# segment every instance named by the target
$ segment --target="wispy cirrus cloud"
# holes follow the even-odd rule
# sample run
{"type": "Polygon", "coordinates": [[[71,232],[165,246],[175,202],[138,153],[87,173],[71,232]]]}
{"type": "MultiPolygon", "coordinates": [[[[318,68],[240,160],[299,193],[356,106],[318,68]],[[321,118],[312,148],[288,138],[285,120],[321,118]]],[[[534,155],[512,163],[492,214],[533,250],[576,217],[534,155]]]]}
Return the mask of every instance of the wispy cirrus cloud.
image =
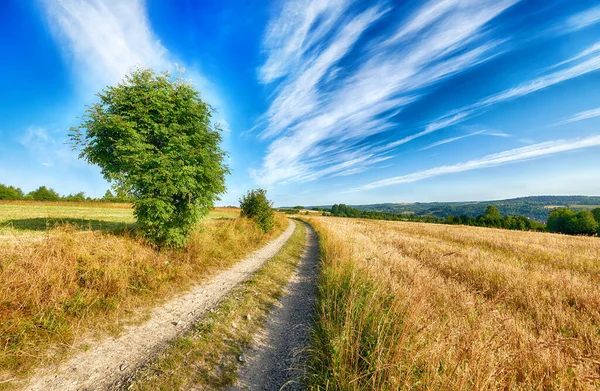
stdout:
{"type": "MultiPolygon", "coordinates": [[[[416,134],[405,134],[395,140],[390,140],[391,129],[395,127],[394,116],[426,93],[428,87],[488,60],[501,51],[505,39],[489,39],[488,23],[518,1],[474,1],[445,0],[428,2],[412,12],[398,24],[391,24],[392,33],[383,37],[366,34],[370,29],[388,20],[390,9],[385,5],[376,5],[354,14],[347,2],[334,2],[330,8],[315,1],[292,1],[270,22],[265,39],[267,58],[258,78],[263,82],[271,82],[281,77],[272,102],[263,118],[261,137],[271,141],[261,167],[251,173],[261,185],[316,179],[322,176],[363,171],[367,167],[388,157],[387,153],[397,146],[440,129],[441,125],[432,124],[416,134]],[[286,25],[303,26],[293,35],[290,43],[285,43],[286,25]],[[378,135],[388,137],[387,145],[370,144],[365,140],[378,135]],[[311,30],[317,32],[318,42],[310,37],[311,30]],[[353,61],[349,61],[349,52],[353,53],[353,61]]],[[[458,122],[466,114],[458,113],[454,121],[458,122]]],[[[445,117],[446,127],[454,119],[445,117]]]]}
{"type": "Polygon", "coordinates": [[[593,24],[600,22],[600,6],[596,6],[583,11],[569,17],[567,24],[570,27],[574,29],[579,29],[584,28],[593,24]]]}
{"type": "MultiPolygon", "coordinates": [[[[59,1],[43,0],[41,4],[47,21],[51,28],[54,38],[60,46],[66,59],[70,61],[75,76],[82,85],[86,94],[95,93],[106,86],[120,82],[129,71],[138,66],[151,68],[157,71],[166,71],[178,72],[185,69],[178,66],[179,61],[160,41],[154,32],[148,18],[145,0],[122,1],[118,0],[63,0],[59,1]]],[[[214,122],[220,122],[226,131],[229,127],[226,118],[227,112],[226,103],[222,98],[217,87],[196,69],[189,69],[184,74],[201,92],[203,97],[219,111],[214,122]]]]}
{"type": "Polygon", "coordinates": [[[106,0],[90,1],[72,0],[56,1],[44,0],[42,4],[49,24],[65,55],[72,61],[74,68],[81,80],[92,85],[93,89],[118,82],[133,67],[138,65],[159,69],[164,69],[170,66],[169,53],[153,32],[149,24],[144,1],[136,0],[124,2],[116,0],[106,0]]]}
{"type": "Polygon", "coordinates": [[[451,165],[447,165],[419,171],[409,174],[389,178],[377,181],[365,185],[355,190],[366,190],[406,183],[416,182],[422,180],[438,176],[497,166],[544,157],[560,153],[594,147],[600,146],[600,135],[595,135],[587,138],[575,140],[558,140],[540,143],[488,155],[481,158],[451,165]]]}
{"type": "Polygon", "coordinates": [[[560,63],[565,64],[576,63],[556,71],[552,71],[545,75],[525,82],[519,85],[490,96],[474,103],[452,111],[441,117],[433,121],[429,126],[433,126],[439,129],[447,127],[464,121],[480,114],[486,109],[497,104],[523,97],[541,90],[590,73],[600,69],[600,55],[596,53],[600,50],[600,42],[599,42],[582,51],[574,56],[560,63]]]}
{"type": "Polygon", "coordinates": [[[428,145],[420,149],[421,151],[426,150],[437,147],[438,146],[450,143],[463,139],[467,138],[484,133],[485,133],[485,129],[481,131],[473,132],[465,135],[453,137],[441,140],[428,145]]]}
{"type": "Polygon", "coordinates": [[[593,109],[580,112],[572,116],[572,117],[556,123],[555,126],[567,124],[584,120],[593,118],[600,117],[600,108],[597,108],[593,109]]]}

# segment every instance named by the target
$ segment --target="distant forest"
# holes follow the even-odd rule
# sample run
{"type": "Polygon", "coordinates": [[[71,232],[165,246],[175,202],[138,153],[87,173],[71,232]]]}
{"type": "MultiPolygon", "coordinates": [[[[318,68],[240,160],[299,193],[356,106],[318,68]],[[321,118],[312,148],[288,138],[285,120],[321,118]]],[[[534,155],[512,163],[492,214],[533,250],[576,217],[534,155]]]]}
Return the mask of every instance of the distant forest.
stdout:
{"type": "Polygon", "coordinates": [[[330,208],[312,208],[321,212],[325,215],[330,215],[340,217],[363,218],[370,219],[400,221],[406,221],[460,225],[500,228],[513,230],[534,231],[543,231],[575,235],[600,235],[600,206],[590,210],[583,208],[579,210],[575,210],[565,207],[559,207],[551,210],[546,224],[535,220],[523,215],[503,215],[495,205],[488,205],[483,213],[473,217],[466,215],[448,215],[444,218],[433,215],[420,215],[413,213],[398,213],[382,211],[364,210],[342,204],[335,204],[330,208]]]}
{"type": "MultiPolygon", "coordinates": [[[[349,205],[354,208],[365,211],[388,212],[398,214],[416,214],[422,216],[428,216],[444,218],[451,216],[462,216],[475,217],[484,214],[489,205],[495,206],[499,211],[501,215],[524,216],[539,222],[546,222],[551,211],[559,207],[564,207],[576,210],[591,210],[600,206],[600,196],[532,196],[505,200],[474,202],[442,202],[420,203],[390,203],[366,205],[349,205]]],[[[314,209],[329,209],[332,205],[312,207],[314,209]]]]}
{"type": "Polygon", "coordinates": [[[24,193],[21,189],[17,187],[0,184],[0,200],[21,200],[44,201],[58,201],[81,202],[130,202],[131,198],[121,191],[117,191],[116,194],[109,190],[106,191],[105,195],[101,198],[94,198],[86,196],[84,192],[81,192],[64,196],[59,195],[54,189],[45,186],[41,186],[34,190],[28,193],[24,193]]]}

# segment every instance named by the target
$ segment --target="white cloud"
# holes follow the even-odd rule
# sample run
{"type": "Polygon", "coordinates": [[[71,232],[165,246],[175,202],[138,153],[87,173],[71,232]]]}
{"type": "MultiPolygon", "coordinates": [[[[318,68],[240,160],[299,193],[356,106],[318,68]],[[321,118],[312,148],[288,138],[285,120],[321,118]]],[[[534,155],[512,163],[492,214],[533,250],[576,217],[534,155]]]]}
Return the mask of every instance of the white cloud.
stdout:
{"type": "Polygon", "coordinates": [[[600,69],[600,55],[590,56],[598,51],[600,42],[595,44],[563,62],[561,64],[571,63],[586,57],[587,59],[569,67],[556,71],[521,84],[517,86],[493,95],[474,103],[453,111],[436,120],[429,125],[440,129],[458,123],[482,113],[482,110],[503,102],[513,100],[578,77],[596,71],[600,69]]]}
{"type": "Polygon", "coordinates": [[[595,6],[597,7],[593,7],[569,17],[567,24],[573,29],[580,29],[591,25],[596,23],[600,21],[600,6],[595,6]]]}
{"type": "Polygon", "coordinates": [[[137,65],[160,69],[165,69],[170,65],[167,51],[154,34],[149,24],[144,2],[140,0],[123,1],[113,0],[86,1],[74,0],[55,1],[45,0],[43,3],[47,18],[54,35],[61,44],[66,55],[73,61],[79,77],[96,90],[100,87],[120,81],[129,70],[137,65]]]}
{"type": "MultiPolygon", "coordinates": [[[[145,0],[63,0],[59,1],[43,0],[43,8],[55,39],[62,48],[65,56],[72,62],[74,73],[82,84],[86,94],[95,93],[106,86],[114,84],[122,80],[127,73],[137,66],[148,67],[160,72],[166,70],[176,73],[185,69],[178,66],[178,60],[163,46],[151,27],[147,14],[145,0]]],[[[196,69],[188,69],[183,75],[201,92],[202,98],[213,106],[218,112],[212,120],[228,126],[226,104],[216,86],[196,69]]]]}
{"type": "Polygon", "coordinates": [[[496,166],[553,155],[559,153],[587,148],[600,146],[600,134],[583,139],[573,140],[558,140],[540,143],[489,155],[462,163],[458,163],[453,165],[442,166],[420,171],[405,175],[398,176],[370,183],[359,188],[356,190],[366,190],[405,183],[409,183],[418,181],[433,177],[496,166]]]}
{"type": "MultiPolygon", "coordinates": [[[[282,77],[270,107],[263,118],[263,137],[272,139],[261,168],[250,171],[260,185],[310,180],[326,175],[361,172],[394,147],[440,129],[440,125],[432,124],[420,133],[404,136],[397,130],[399,139],[380,146],[366,141],[368,137],[386,133],[388,139],[395,124],[392,118],[408,105],[426,93],[426,88],[442,80],[479,64],[494,56],[505,41],[487,39],[486,24],[516,2],[512,0],[461,1],[447,0],[442,3],[433,0],[418,9],[397,27],[392,39],[369,38],[369,42],[364,42],[365,32],[387,15],[388,9],[373,7],[351,18],[342,13],[347,9],[346,3],[333,3],[332,7],[317,7],[307,1],[304,8],[293,2],[294,12],[285,12],[273,21],[265,39],[265,46],[277,48],[267,59],[261,73],[261,80],[266,83],[282,77]],[[356,69],[341,68],[339,63],[352,50],[357,59],[349,66],[356,69]],[[304,26],[286,44],[286,26],[304,26]],[[316,31],[321,42],[318,46],[312,45],[310,31],[316,31]],[[338,28],[332,21],[350,20],[338,28]],[[355,47],[359,39],[363,40],[360,47],[355,47]]],[[[459,113],[455,118],[443,118],[447,125],[467,115],[459,113]]]]}
{"type": "Polygon", "coordinates": [[[263,50],[269,56],[259,72],[259,78],[264,83],[268,83],[287,74],[293,68],[298,66],[304,52],[320,40],[333,26],[343,14],[350,2],[343,0],[320,1],[316,0],[311,1],[292,0],[285,2],[278,15],[270,21],[264,40],[263,50]],[[310,30],[318,19],[322,20],[317,30],[310,30]]]}
{"type": "Polygon", "coordinates": [[[485,132],[486,131],[477,131],[479,132],[475,132],[460,136],[448,138],[437,142],[435,142],[421,149],[421,151],[426,150],[442,145],[450,143],[466,138],[481,134],[485,132]]]}
{"type": "Polygon", "coordinates": [[[73,152],[69,146],[63,132],[59,130],[52,130],[46,127],[31,126],[16,140],[28,150],[30,157],[45,167],[53,166],[57,164],[72,164],[77,162],[77,154],[73,152]]]}
{"type": "Polygon", "coordinates": [[[593,118],[600,117],[600,108],[597,108],[589,110],[580,112],[565,120],[556,123],[555,125],[562,125],[580,121],[593,118]]]}

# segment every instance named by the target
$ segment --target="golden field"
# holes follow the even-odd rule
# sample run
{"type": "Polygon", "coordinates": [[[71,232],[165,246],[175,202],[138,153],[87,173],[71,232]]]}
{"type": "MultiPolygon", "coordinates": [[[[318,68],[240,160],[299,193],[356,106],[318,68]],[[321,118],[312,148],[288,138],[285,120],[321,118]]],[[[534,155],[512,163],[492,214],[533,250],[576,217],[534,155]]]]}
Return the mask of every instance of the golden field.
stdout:
{"type": "Polygon", "coordinates": [[[135,226],[131,209],[118,204],[90,205],[82,203],[43,204],[42,203],[0,203],[0,389],[10,387],[9,379],[17,379],[26,374],[34,367],[59,358],[73,349],[86,349],[86,338],[119,331],[124,324],[143,320],[146,309],[218,271],[228,267],[282,232],[287,226],[287,218],[277,214],[275,230],[266,236],[251,220],[239,217],[239,209],[216,209],[200,222],[188,244],[182,251],[160,250],[148,246],[134,235],[135,226]]]}
{"type": "Polygon", "coordinates": [[[321,217],[312,217],[308,220],[316,227],[320,235],[323,263],[319,295],[319,304],[312,356],[311,385],[313,389],[350,390],[592,390],[600,389],[600,239],[473,227],[321,217]]]}

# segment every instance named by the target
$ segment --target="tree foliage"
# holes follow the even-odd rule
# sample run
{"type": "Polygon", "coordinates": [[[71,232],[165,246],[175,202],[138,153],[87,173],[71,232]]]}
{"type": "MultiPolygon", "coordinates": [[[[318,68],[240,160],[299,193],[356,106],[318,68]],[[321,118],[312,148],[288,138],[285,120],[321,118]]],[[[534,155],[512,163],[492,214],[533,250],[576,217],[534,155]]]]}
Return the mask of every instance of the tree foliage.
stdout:
{"type": "Polygon", "coordinates": [[[20,188],[12,186],[8,186],[3,184],[0,184],[0,200],[19,200],[23,199],[24,195],[22,190],[20,188]]]}
{"type": "Polygon", "coordinates": [[[557,208],[551,212],[547,223],[548,231],[557,233],[561,233],[575,235],[592,235],[596,233],[598,229],[598,222],[595,217],[596,213],[591,212],[587,210],[582,210],[578,212],[567,208],[557,208]]]}
{"type": "Polygon", "coordinates": [[[197,220],[212,208],[219,195],[225,191],[225,176],[229,171],[223,161],[225,154],[220,147],[221,138],[220,129],[211,124],[212,109],[192,86],[180,79],[172,79],[167,73],[157,74],[151,70],[139,69],[132,72],[118,85],[108,87],[98,94],[99,102],[88,107],[79,126],[71,129],[70,136],[81,157],[99,166],[104,177],[132,195],[135,215],[142,233],[150,242],[171,247],[180,247],[185,244],[197,220]]]}
{"type": "Polygon", "coordinates": [[[40,186],[39,188],[27,194],[27,198],[32,200],[41,201],[60,201],[61,199],[60,195],[52,189],[45,186],[40,186]]]}
{"type": "Polygon", "coordinates": [[[244,196],[240,200],[241,216],[253,219],[264,232],[268,232],[272,229],[274,217],[273,218],[272,202],[268,200],[265,189],[258,189],[256,190],[251,190],[244,196]]]}

